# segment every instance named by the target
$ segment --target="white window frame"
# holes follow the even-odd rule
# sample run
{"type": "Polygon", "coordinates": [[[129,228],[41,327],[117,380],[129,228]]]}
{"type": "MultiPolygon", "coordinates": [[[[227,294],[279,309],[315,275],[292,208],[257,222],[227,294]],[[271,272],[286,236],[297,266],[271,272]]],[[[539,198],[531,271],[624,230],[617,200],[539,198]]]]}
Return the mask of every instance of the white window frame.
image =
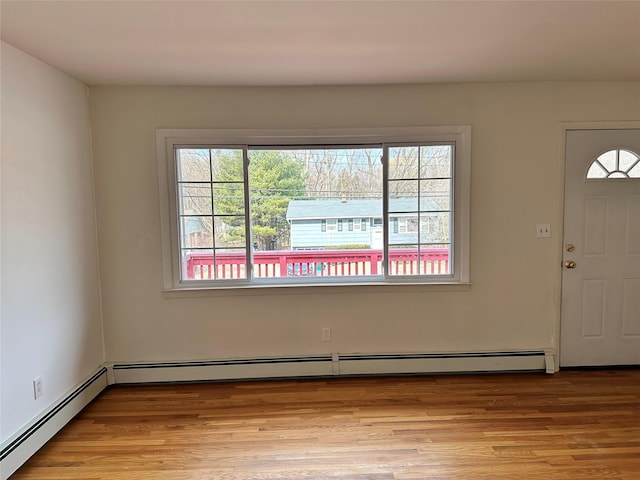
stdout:
{"type": "MultiPolygon", "coordinates": [[[[292,129],[288,130],[252,129],[156,129],[156,135],[159,187],[164,291],[173,291],[199,289],[273,287],[292,285],[304,286],[318,284],[326,285],[409,284],[469,284],[470,179],[471,169],[471,126],[457,126],[397,127],[362,129],[292,129]],[[289,146],[297,145],[318,147],[327,146],[381,145],[410,143],[414,144],[446,142],[455,144],[453,172],[453,216],[451,257],[452,262],[451,275],[408,277],[391,277],[387,276],[334,278],[323,277],[319,279],[302,277],[275,281],[230,280],[218,281],[181,281],[177,212],[178,201],[176,183],[175,148],[214,147],[244,148],[248,145],[289,146]]],[[[385,231],[385,242],[388,242],[388,225],[385,231]]]]}

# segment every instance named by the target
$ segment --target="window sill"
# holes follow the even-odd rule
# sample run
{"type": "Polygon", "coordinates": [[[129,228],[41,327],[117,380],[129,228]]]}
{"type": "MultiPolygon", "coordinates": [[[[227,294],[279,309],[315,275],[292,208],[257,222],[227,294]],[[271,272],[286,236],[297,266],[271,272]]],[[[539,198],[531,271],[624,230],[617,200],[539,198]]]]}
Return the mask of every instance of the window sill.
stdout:
{"type": "Polygon", "coordinates": [[[309,284],[265,284],[214,286],[200,286],[166,289],[162,291],[163,299],[170,299],[235,296],[294,295],[335,294],[392,293],[426,293],[449,292],[465,292],[470,290],[472,284],[468,282],[440,282],[436,283],[410,282],[371,282],[363,283],[357,283],[323,284],[319,283],[309,284]]]}

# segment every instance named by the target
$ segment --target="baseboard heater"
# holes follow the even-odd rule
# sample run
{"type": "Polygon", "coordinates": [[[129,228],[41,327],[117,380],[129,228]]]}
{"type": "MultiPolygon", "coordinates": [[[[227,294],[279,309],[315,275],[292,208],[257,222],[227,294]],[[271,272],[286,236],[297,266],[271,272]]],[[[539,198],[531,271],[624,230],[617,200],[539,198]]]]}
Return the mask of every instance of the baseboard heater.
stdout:
{"type": "Polygon", "coordinates": [[[207,381],[220,380],[314,377],[348,375],[420,374],[513,371],[546,371],[553,374],[554,368],[553,355],[543,350],[532,350],[528,351],[451,353],[376,354],[371,355],[359,354],[338,354],[302,357],[238,359],[192,362],[126,363],[116,363],[112,365],[110,383],[121,384],[130,383],[207,381]]]}
{"type": "Polygon", "coordinates": [[[43,413],[35,419],[20,432],[2,444],[0,448],[0,479],[5,480],[49,440],[100,393],[107,387],[107,371],[106,367],[100,367],[97,371],[62,397],[43,413]]]}

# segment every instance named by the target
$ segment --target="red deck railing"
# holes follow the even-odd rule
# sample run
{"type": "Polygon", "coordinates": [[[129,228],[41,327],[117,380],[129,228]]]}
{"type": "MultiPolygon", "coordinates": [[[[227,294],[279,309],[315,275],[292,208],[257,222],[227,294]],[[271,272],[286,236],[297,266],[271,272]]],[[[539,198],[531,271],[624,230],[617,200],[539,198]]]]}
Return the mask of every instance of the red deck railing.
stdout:
{"type": "MultiPolygon", "coordinates": [[[[259,278],[290,277],[306,276],[321,277],[379,275],[382,271],[383,250],[353,250],[280,251],[259,251],[253,253],[254,277],[259,278]]],[[[186,255],[185,270],[187,280],[223,279],[246,279],[246,258],[244,253],[221,252],[216,254],[215,261],[212,252],[193,252],[186,255]]],[[[420,249],[420,259],[416,249],[389,249],[390,267],[389,275],[428,275],[449,274],[449,251],[445,248],[420,249]]]]}

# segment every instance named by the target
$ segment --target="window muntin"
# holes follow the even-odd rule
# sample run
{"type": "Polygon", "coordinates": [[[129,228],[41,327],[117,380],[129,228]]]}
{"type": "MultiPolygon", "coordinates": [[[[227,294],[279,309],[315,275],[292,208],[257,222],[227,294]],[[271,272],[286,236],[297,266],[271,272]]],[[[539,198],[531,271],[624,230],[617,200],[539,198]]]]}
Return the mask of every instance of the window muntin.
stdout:
{"type": "Polygon", "coordinates": [[[590,165],[586,177],[588,179],[609,179],[632,178],[640,178],[640,156],[630,150],[624,149],[612,149],[598,156],[590,165]]]}
{"type": "MultiPolygon", "coordinates": [[[[313,284],[316,279],[324,283],[350,283],[359,278],[366,283],[431,282],[459,283],[468,281],[468,248],[470,161],[470,127],[412,127],[414,128],[333,131],[325,130],[304,131],[294,130],[251,131],[247,130],[192,130],[158,129],[157,134],[161,197],[168,200],[161,203],[162,236],[165,288],[169,289],[196,288],[235,287],[254,284],[275,285],[282,283],[313,284]],[[256,270],[263,267],[254,263],[252,256],[260,250],[253,240],[249,219],[248,158],[251,149],[260,150],[249,145],[256,139],[260,139],[259,144],[271,146],[261,149],[271,150],[275,149],[292,150],[296,148],[285,145],[331,145],[327,148],[344,149],[343,145],[375,144],[372,139],[378,140],[387,158],[390,145],[383,142],[395,139],[416,143],[394,144],[392,146],[443,145],[455,146],[452,169],[455,173],[449,209],[453,212],[454,204],[456,215],[451,214],[449,227],[451,238],[449,244],[439,246],[449,249],[449,275],[444,275],[437,271],[421,271],[415,268],[403,268],[392,270],[392,264],[381,263],[378,271],[365,277],[359,277],[362,273],[347,268],[331,269],[331,278],[313,278],[316,270],[305,267],[288,267],[287,278],[263,278],[256,274],[256,270]],[[180,229],[181,221],[179,182],[204,181],[178,173],[177,149],[218,149],[244,150],[245,173],[245,241],[244,252],[224,252],[228,248],[233,249],[234,245],[226,245],[218,238],[216,246],[217,272],[208,273],[214,268],[202,263],[202,257],[211,257],[214,253],[199,245],[191,253],[187,247],[194,244],[182,244],[180,229]],[[183,258],[175,252],[193,254],[191,269],[203,272],[200,276],[188,278],[182,265],[183,258]],[[237,266],[229,264],[223,256],[233,253],[236,261],[244,255],[245,265],[237,266]],[[431,136],[428,142],[420,141],[431,136]]],[[[361,218],[361,230],[373,236],[372,248],[387,252],[392,223],[384,205],[384,213],[362,215],[352,214],[332,219],[344,221],[344,231],[339,234],[348,234],[348,219],[361,218]]],[[[221,182],[213,168],[210,181],[212,192],[215,184],[221,182]]],[[[301,247],[296,250],[313,252],[319,247],[301,247]]],[[[423,236],[434,228],[420,226],[423,236]]],[[[437,245],[431,240],[420,238],[420,243],[437,245]]],[[[419,220],[421,225],[427,225],[434,220],[419,220]]],[[[216,216],[229,215],[229,212],[215,212],[216,216]]],[[[322,232],[322,224],[318,224],[316,232],[322,232]]],[[[348,246],[361,249],[361,245],[348,246]]],[[[405,254],[394,250],[392,254],[405,254]]],[[[202,230],[202,225],[197,224],[198,230],[202,230]]],[[[426,162],[423,168],[431,168],[426,162]]],[[[195,232],[203,237],[204,232],[195,232]]]]}

